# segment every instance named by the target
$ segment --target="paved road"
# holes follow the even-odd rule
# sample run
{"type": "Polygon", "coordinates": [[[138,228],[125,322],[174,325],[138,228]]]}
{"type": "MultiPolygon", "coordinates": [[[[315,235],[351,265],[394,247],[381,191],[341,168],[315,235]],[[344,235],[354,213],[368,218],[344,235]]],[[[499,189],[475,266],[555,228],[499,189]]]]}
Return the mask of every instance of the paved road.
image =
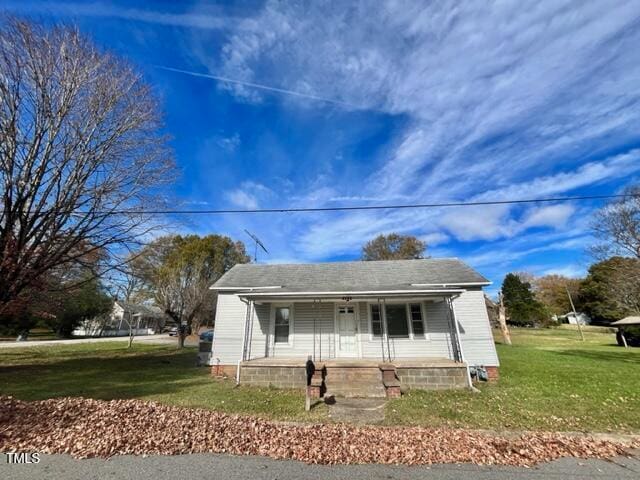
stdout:
{"type": "MultiPolygon", "coordinates": [[[[13,342],[0,342],[0,348],[6,348],[39,347],[53,345],[62,345],[84,343],[95,343],[119,341],[122,342],[128,340],[128,337],[101,337],[99,338],[82,338],[74,339],[52,340],[13,342]]],[[[160,334],[158,335],[141,335],[135,337],[134,342],[156,343],[160,344],[169,343],[177,345],[177,337],[171,337],[167,334],[160,334]]],[[[184,345],[191,346],[197,346],[198,342],[196,339],[188,338],[184,345]]]]}
{"type": "Polygon", "coordinates": [[[310,480],[328,480],[348,478],[352,480],[432,479],[447,480],[466,478],[474,480],[551,480],[612,479],[627,480],[640,478],[640,458],[617,457],[614,461],[563,459],[533,468],[497,467],[484,467],[469,465],[440,465],[415,467],[367,465],[335,466],[308,465],[294,461],[279,461],[261,457],[241,457],[207,454],[196,455],[136,457],[130,456],[120,456],[107,460],[98,459],[76,460],[64,455],[42,456],[39,464],[23,465],[10,465],[0,458],[0,478],[7,480],[35,479],[42,480],[51,479],[86,480],[95,479],[154,480],[173,479],[275,480],[301,479],[310,480]]]}

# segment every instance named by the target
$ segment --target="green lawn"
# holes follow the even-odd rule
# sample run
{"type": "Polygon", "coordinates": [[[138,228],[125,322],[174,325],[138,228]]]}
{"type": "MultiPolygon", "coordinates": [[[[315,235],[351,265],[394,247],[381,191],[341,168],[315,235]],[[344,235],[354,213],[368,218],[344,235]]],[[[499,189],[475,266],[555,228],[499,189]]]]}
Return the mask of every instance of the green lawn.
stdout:
{"type": "Polygon", "coordinates": [[[209,408],[232,413],[252,414],[275,419],[286,420],[318,419],[326,414],[324,406],[317,408],[310,414],[304,412],[304,393],[297,391],[235,387],[235,381],[214,379],[209,374],[209,369],[195,366],[197,349],[189,347],[180,352],[175,346],[137,344],[129,351],[123,341],[58,346],[0,349],[0,393],[21,399],[33,400],[64,396],[81,396],[100,399],[137,398],[184,406],[209,408]]]}
{"type": "MultiPolygon", "coordinates": [[[[578,331],[567,329],[513,329],[512,334],[513,346],[498,344],[498,351],[501,363],[499,384],[480,384],[481,394],[470,394],[466,392],[413,392],[387,405],[387,422],[393,424],[447,425],[496,429],[536,429],[560,431],[591,431],[640,432],[640,348],[624,349],[615,345],[615,336],[610,333],[585,332],[585,342],[581,342],[578,331]]],[[[493,333],[496,339],[500,338],[499,333],[493,333]]]]}
{"type": "MultiPolygon", "coordinates": [[[[445,425],[497,429],[538,429],[554,431],[607,431],[640,433],[640,348],[623,349],[614,345],[614,334],[585,331],[586,342],[580,341],[578,332],[567,329],[519,329],[513,331],[514,346],[498,345],[501,364],[499,384],[480,384],[481,394],[473,394],[467,391],[433,392],[412,392],[387,404],[386,424],[445,425]]],[[[82,396],[102,399],[123,398],[139,398],[177,405],[203,407],[234,413],[251,414],[282,420],[325,420],[327,409],[322,404],[309,414],[304,411],[304,394],[300,391],[287,391],[235,386],[233,380],[222,381],[211,378],[207,368],[195,367],[196,349],[177,350],[174,346],[134,344],[133,350],[127,350],[123,342],[100,343],[12,349],[0,349],[0,392],[22,399],[41,399],[59,396],[82,396]]]]}

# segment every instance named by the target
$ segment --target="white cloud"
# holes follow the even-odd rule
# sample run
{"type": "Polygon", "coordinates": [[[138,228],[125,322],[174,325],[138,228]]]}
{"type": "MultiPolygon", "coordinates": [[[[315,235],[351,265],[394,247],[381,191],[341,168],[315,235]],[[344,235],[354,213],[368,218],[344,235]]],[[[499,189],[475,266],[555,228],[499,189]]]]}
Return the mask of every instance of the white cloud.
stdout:
{"type": "Polygon", "coordinates": [[[266,201],[273,197],[274,193],[273,191],[264,185],[253,181],[243,181],[239,187],[233,190],[225,192],[225,198],[235,206],[244,209],[254,210],[261,207],[260,201],[262,200],[266,201]]]}
{"type": "Polygon", "coordinates": [[[216,144],[221,148],[229,152],[233,152],[240,146],[241,142],[240,136],[237,132],[231,136],[227,137],[220,137],[216,139],[216,144]]]}
{"type": "MultiPolygon", "coordinates": [[[[640,172],[640,150],[625,150],[639,130],[640,65],[634,53],[640,38],[640,30],[633,28],[638,6],[632,1],[581,3],[562,1],[487,4],[470,2],[386,2],[373,8],[366,2],[348,5],[320,1],[302,4],[268,1],[261,10],[236,24],[219,58],[202,58],[203,64],[213,74],[341,101],[345,115],[354,110],[370,110],[404,118],[404,129],[387,146],[386,158],[372,163],[367,175],[359,179],[357,191],[335,182],[334,172],[295,186],[296,197],[279,197],[280,203],[324,205],[378,202],[426,203],[456,200],[498,200],[562,196],[587,192],[596,185],[609,190],[640,172]]],[[[363,242],[378,234],[396,231],[431,239],[431,244],[456,240],[493,242],[492,251],[506,238],[514,245],[534,229],[547,232],[538,238],[539,244],[518,249],[506,245],[496,255],[508,263],[546,248],[557,249],[574,234],[585,239],[586,219],[594,206],[578,211],[578,204],[549,204],[528,206],[491,206],[434,210],[407,210],[292,216],[272,221],[288,232],[282,253],[301,259],[320,259],[339,254],[357,254],[363,242]]],[[[228,87],[237,98],[258,101],[265,93],[246,84],[228,87]]],[[[291,96],[289,101],[312,108],[325,108],[291,96]]]]}
{"type": "Polygon", "coordinates": [[[558,204],[534,209],[529,212],[521,225],[522,229],[530,227],[543,227],[545,226],[555,228],[565,227],[568,221],[575,211],[575,208],[569,204],[558,204]]]}
{"type": "Polygon", "coordinates": [[[250,194],[243,190],[238,189],[226,193],[227,198],[230,202],[236,206],[246,209],[257,209],[259,206],[258,202],[254,195],[250,194]]]}
{"type": "Polygon", "coordinates": [[[542,275],[559,275],[571,278],[583,278],[586,274],[586,269],[580,265],[571,264],[566,266],[560,267],[555,267],[549,268],[543,271],[542,275]]]}

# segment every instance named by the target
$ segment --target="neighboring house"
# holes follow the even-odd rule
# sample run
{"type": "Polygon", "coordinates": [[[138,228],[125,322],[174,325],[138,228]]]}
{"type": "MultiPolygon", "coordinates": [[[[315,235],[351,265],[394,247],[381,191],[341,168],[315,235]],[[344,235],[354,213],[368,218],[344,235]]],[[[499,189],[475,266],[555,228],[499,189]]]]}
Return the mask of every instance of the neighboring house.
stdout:
{"type": "Polygon", "coordinates": [[[571,312],[557,317],[557,321],[560,323],[576,325],[578,324],[583,325],[589,325],[591,322],[591,318],[587,314],[580,312],[571,312]]]}
{"type": "Polygon", "coordinates": [[[130,321],[133,328],[134,335],[148,335],[160,333],[167,322],[167,317],[158,307],[129,303],[119,300],[115,300],[111,313],[96,318],[85,320],[78,328],[74,330],[73,335],[78,336],[128,336],[130,332],[130,321]]]}
{"type": "MultiPolygon", "coordinates": [[[[236,376],[241,383],[287,387],[303,387],[306,383],[304,368],[307,358],[311,358],[317,367],[324,368],[324,382],[331,393],[354,389],[348,385],[368,377],[374,384],[384,376],[388,380],[393,376],[402,387],[431,388],[449,388],[470,386],[469,366],[486,366],[491,378],[497,377],[498,361],[482,289],[490,281],[457,259],[421,259],[417,260],[340,262],[333,263],[273,265],[240,264],[233,267],[211,287],[218,295],[211,363],[214,371],[236,376]]],[[[389,381],[366,390],[365,394],[379,394],[393,382],[389,381]]]]}

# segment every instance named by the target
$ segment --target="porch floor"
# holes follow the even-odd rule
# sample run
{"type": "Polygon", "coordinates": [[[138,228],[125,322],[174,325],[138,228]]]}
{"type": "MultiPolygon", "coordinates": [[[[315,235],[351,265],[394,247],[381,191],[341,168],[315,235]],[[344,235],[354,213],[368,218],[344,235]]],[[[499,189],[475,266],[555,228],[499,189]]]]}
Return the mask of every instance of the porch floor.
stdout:
{"type": "MultiPolygon", "coordinates": [[[[397,368],[460,368],[466,364],[442,357],[435,357],[433,358],[407,358],[395,359],[390,362],[385,362],[380,359],[362,359],[336,358],[324,360],[317,360],[313,363],[319,364],[321,363],[328,367],[369,368],[387,364],[393,365],[397,368]]],[[[282,358],[267,357],[249,360],[242,362],[241,366],[288,367],[305,366],[306,359],[300,358],[282,358]]]]}

